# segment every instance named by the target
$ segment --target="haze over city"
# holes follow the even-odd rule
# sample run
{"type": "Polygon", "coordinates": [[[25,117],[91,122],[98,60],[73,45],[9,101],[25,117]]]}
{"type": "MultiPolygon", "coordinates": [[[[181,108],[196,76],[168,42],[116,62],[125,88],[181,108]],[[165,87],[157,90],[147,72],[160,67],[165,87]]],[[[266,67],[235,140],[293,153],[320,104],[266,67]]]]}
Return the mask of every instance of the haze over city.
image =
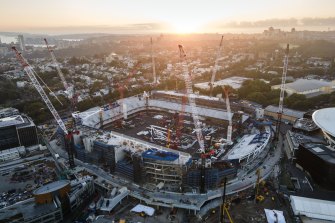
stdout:
{"type": "Polygon", "coordinates": [[[335,222],[335,13],[335,0],[95,0],[0,0],[0,223],[264,223],[304,223],[335,222]]]}
{"type": "Polygon", "coordinates": [[[271,24],[280,28],[287,27],[293,27],[311,28],[315,30],[325,30],[332,29],[335,24],[334,12],[335,2],[331,0],[284,0],[280,1],[270,0],[256,0],[252,1],[234,0],[223,0],[195,1],[185,0],[155,1],[151,0],[133,1],[128,0],[120,1],[101,0],[97,1],[89,0],[37,0],[33,1],[15,0],[2,0],[0,12],[0,31],[9,32],[47,33],[54,34],[91,32],[122,33],[155,33],[159,32],[170,33],[195,33],[250,32],[257,32],[271,24]]]}

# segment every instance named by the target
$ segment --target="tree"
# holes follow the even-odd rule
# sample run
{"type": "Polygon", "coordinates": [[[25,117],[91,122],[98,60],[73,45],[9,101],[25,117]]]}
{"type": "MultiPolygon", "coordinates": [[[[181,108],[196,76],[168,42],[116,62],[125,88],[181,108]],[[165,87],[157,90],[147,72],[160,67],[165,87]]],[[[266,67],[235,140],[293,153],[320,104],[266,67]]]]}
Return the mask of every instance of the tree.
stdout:
{"type": "Polygon", "coordinates": [[[244,99],[248,97],[248,95],[254,92],[260,92],[262,93],[271,91],[271,87],[263,81],[257,79],[255,80],[248,80],[244,81],[241,87],[238,91],[239,98],[244,99]]]}
{"type": "Polygon", "coordinates": [[[52,116],[50,112],[46,106],[42,101],[36,101],[34,102],[26,103],[23,109],[24,113],[28,114],[34,121],[35,122],[38,124],[42,123],[52,118],[52,116]]]}
{"type": "Polygon", "coordinates": [[[277,78],[272,78],[269,84],[272,86],[273,85],[277,85],[281,84],[281,80],[282,82],[281,78],[275,77],[277,78]]]}
{"type": "Polygon", "coordinates": [[[251,101],[256,102],[263,105],[267,104],[267,99],[263,93],[259,92],[253,92],[249,94],[246,99],[251,101]]]}
{"type": "Polygon", "coordinates": [[[286,97],[284,102],[287,107],[294,108],[292,107],[294,104],[298,104],[295,102],[301,101],[299,102],[304,102],[306,100],[306,96],[305,95],[297,94],[293,94],[288,97],[286,97]]]}
{"type": "Polygon", "coordinates": [[[84,100],[78,103],[77,106],[78,110],[81,112],[86,110],[95,106],[94,102],[90,99],[85,99],[87,100],[84,100]]]}

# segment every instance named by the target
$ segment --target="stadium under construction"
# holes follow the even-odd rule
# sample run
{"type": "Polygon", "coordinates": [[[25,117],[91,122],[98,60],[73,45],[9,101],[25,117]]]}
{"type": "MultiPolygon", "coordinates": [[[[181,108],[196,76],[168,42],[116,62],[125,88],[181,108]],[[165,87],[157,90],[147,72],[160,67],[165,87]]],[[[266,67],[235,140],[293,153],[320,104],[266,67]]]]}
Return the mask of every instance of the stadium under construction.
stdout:
{"type": "MultiPolygon", "coordinates": [[[[74,136],[76,158],[86,163],[92,163],[114,174],[132,181],[135,185],[161,192],[188,193],[202,194],[214,190],[221,191],[225,178],[228,184],[227,194],[231,194],[254,186],[257,179],[256,171],[267,157],[274,157],[274,151],[270,149],[273,134],[271,122],[264,120],[255,120],[255,111],[250,113],[250,107],[233,101],[231,115],[226,109],[226,100],[213,97],[192,95],[196,102],[201,130],[204,137],[204,151],[200,151],[200,147],[196,136],[196,131],[192,122],[192,106],[186,102],[184,94],[171,91],[154,91],[126,98],[100,107],[92,108],[84,112],[72,114],[79,124],[78,129],[80,134],[74,136]],[[230,124],[232,129],[232,137],[228,141],[230,124]]],[[[272,171],[275,161],[273,161],[273,165],[261,173],[263,178],[267,177],[272,171]]],[[[216,194],[220,196],[221,192],[216,194]]]]}

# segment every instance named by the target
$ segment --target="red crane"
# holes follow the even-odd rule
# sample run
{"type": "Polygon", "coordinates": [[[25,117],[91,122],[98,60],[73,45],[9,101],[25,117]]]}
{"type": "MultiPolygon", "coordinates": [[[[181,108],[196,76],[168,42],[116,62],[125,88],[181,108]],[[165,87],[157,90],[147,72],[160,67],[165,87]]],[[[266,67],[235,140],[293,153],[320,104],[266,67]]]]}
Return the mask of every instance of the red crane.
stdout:
{"type": "Polygon", "coordinates": [[[12,47],[12,49],[15,53],[17,58],[21,64],[24,70],[28,76],[35,88],[38,92],[54,117],[60,128],[61,128],[65,135],[65,147],[68,153],[69,159],[70,168],[74,168],[75,167],[73,151],[73,134],[77,134],[79,132],[76,132],[68,131],[64,123],[48,97],[47,96],[44,90],[38,81],[34,73],[36,73],[35,72],[24,57],[18,51],[15,47],[12,47]]]}

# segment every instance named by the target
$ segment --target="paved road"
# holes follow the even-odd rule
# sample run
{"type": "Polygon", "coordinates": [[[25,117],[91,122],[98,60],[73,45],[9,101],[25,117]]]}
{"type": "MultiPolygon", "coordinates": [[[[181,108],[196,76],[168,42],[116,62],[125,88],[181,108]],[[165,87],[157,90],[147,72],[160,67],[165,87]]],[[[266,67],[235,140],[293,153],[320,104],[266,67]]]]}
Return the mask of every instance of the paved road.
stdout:
{"type": "MultiPolygon", "coordinates": [[[[206,201],[221,197],[223,193],[223,188],[209,191],[205,194],[182,193],[178,193],[163,191],[162,192],[150,191],[127,180],[110,174],[106,172],[94,165],[82,162],[82,161],[75,159],[76,165],[84,167],[90,172],[104,179],[112,184],[112,185],[120,187],[125,186],[131,191],[130,196],[141,200],[150,205],[154,205],[168,207],[175,207],[194,210],[198,212],[206,201]]],[[[230,195],[254,186],[257,179],[256,171],[257,166],[252,170],[245,171],[239,174],[238,179],[227,184],[226,193],[230,195]]],[[[281,156],[282,150],[282,137],[280,137],[278,145],[280,146],[273,151],[272,150],[273,155],[266,155],[261,166],[261,178],[264,179],[268,177],[273,171],[281,156]]],[[[67,153],[56,145],[55,141],[50,143],[50,144],[54,151],[58,153],[63,158],[67,159],[67,153]]]]}

